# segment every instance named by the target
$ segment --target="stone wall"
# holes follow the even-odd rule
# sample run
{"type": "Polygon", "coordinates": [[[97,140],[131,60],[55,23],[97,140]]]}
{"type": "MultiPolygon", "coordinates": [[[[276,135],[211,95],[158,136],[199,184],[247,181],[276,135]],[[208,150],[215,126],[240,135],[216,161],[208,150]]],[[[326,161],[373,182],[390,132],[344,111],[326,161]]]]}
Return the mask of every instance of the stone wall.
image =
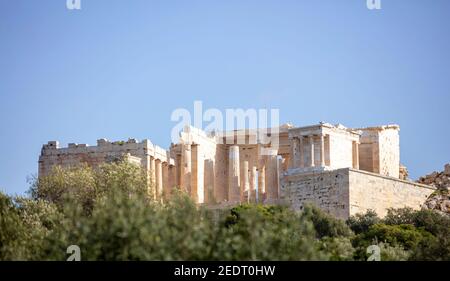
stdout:
{"type": "Polygon", "coordinates": [[[319,207],[325,211],[341,219],[346,219],[350,216],[359,213],[363,213],[370,209],[375,210],[379,216],[384,216],[389,208],[397,208],[410,207],[414,209],[419,209],[424,203],[428,197],[435,189],[429,186],[363,171],[347,168],[330,171],[307,173],[287,174],[281,180],[281,199],[288,204],[295,210],[301,210],[305,203],[311,203],[319,207]]]}
{"type": "Polygon", "coordinates": [[[319,207],[325,211],[337,217],[344,219],[348,218],[350,213],[349,204],[349,169],[340,169],[335,171],[323,172],[301,173],[290,175],[285,175],[281,180],[281,199],[295,210],[301,210],[306,203],[311,203],[319,207]]]}
{"type": "Polygon", "coordinates": [[[39,170],[38,172],[40,177],[47,175],[54,166],[69,167],[77,166],[83,163],[95,168],[102,164],[121,159],[140,165],[144,170],[149,181],[149,191],[153,192],[152,197],[157,198],[163,197],[164,187],[169,188],[169,184],[173,184],[173,181],[169,180],[169,173],[173,173],[175,162],[170,156],[170,152],[156,145],[154,145],[148,140],[143,140],[141,143],[134,139],[130,139],[127,141],[110,142],[105,139],[99,139],[96,146],[89,146],[86,144],[79,144],[71,143],[66,147],[60,148],[58,141],[50,141],[42,147],[41,154],[39,158],[39,170]],[[156,188],[150,189],[151,186],[156,188]]]}
{"type": "Polygon", "coordinates": [[[359,151],[359,168],[362,170],[392,177],[399,178],[400,162],[399,128],[399,125],[386,125],[388,126],[372,127],[361,129],[362,133],[360,140],[359,151]]]}
{"type": "Polygon", "coordinates": [[[392,177],[399,178],[400,164],[400,149],[398,127],[390,126],[383,130],[379,132],[379,152],[380,154],[379,159],[380,165],[379,172],[380,174],[392,177]]]}
{"type": "Polygon", "coordinates": [[[398,208],[409,207],[415,209],[420,209],[428,198],[435,190],[433,187],[409,181],[401,180],[396,178],[384,176],[363,171],[350,169],[349,174],[350,214],[363,213],[370,209],[375,210],[379,216],[384,216],[389,208],[398,208]]]}

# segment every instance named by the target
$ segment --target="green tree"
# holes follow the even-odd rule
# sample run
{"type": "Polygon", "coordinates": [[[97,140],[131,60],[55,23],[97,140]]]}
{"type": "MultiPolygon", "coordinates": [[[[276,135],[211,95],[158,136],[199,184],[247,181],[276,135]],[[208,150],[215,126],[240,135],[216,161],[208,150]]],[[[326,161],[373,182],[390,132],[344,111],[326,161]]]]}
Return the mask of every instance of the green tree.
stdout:
{"type": "Polygon", "coordinates": [[[121,190],[126,193],[131,194],[136,194],[146,197],[152,187],[148,183],[144,172],[141,167],[125,161],[120,161],[103,164],[94,169],[84,164],[72,167],[64,168],[56,165],[47,176],[33,179],[30,190],[33,199],[42,199],[54,203],[60,210],[64,210],[66,206],[73,202],[81,205],[85,213],[88,214],[92,212],[95,200],[107,194],[109,190],[121,190]]]}
{"type": "Polygon", "coordinates": [[[318,238],[327,237],[341,237],[339,236],[349,237],[353,235],[351,230],[345,223],[345,221],[336,218],[324,212],[318,208],[312,205],[306,205],[303,209],[301,216],[301,220],[310,220],[313,224],[318,238]]]}
{"type": "Polygon", "coordinates": [[[365,232],[367,232],[371,226],[380,222],[380,219],[374,210],[369,210],[365,213],[361,214],[356,214],[355,216],[351,216],[346,222],[347,224],[350,228],[355,234],[359,234],[365,232]]]}
{"type": "Polygon", "coordinates": [[[43,258],[43,254],[45,249],[44,240],[55,228],[62,217],[55,206],[42,200],[33,200],[20,197],[16,198],[12,198],[0,192],[0,260],[38,260],[43,258]]]}

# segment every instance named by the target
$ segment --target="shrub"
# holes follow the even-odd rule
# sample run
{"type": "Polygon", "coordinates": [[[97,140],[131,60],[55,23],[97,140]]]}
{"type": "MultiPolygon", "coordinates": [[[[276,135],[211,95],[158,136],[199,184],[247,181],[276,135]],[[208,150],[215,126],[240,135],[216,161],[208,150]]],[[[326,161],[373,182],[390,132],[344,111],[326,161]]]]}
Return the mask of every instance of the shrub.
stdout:
{"type": "Polygon", "coordinates": [[[11,198],[0,192],[0,260],[30,260],[41,259],[45,248],[43,242],[46,236],[53,231],[61,219],[61,215],[57,210],[55,206],[47,202],[40,200],[34,200],[23,198],[11,198]]]}
{"type": "Polygon", "coordinates": [[[439,261],[450,260],[450,218],[441,215],[430,210],[421,210],[416,213],[414,222],[416,226],[421,228],[431,233],[434,235],[421,241],[412,254],[411,259],[416,260],[434,260],[439,261]]]}
{"type": "Polygon", "coordinates": [[[381,261],[407,261],[411,255],[411,251],[405,250],[402,246],[396,245],[391,245],[387,243],[382,243],[382,242],[377,245],[380,247],[381,261]]]}
{"type": "Polygon", "coordinates": [[[344,221],[333,217],[314,206],[310,205],[306,205],[303,209],[301,216],[301,220],[310,220],[313,224],[317,234],[317,238],[328,237],[337,237],[341,236],[348,237],[353,234],[350,228],[346,225],[344,221]]]}
{"type": "Polygon", "coordinates": [[[217,240],[218,255],[213,256],[217,259],[248,260],[318,260],[325,259],[326,255],[318,249],[319,245],[315,237],[315,233],[313,225],[310,220],[301,220],[298,214],[284,207],[277,206],[243,205],[231,210],[229,215],[225,221],[225,227],[217,240]],[[219,255],[223,255],[221,259],[219,255]]]}
{"type": "Polygon", "coordinates": [[[414,225],[417,213],[417,211],[415,211],[411,208],[406,208],[394,209],[390,208],[389,210],[388,208],[387,214],[383,219],[383,223],[389,225],[393,225],[410,224],[414,225]]]}
{"type": "Polygon", "coordinates": [[[393,225],[380,224],[376,224],[371,226],[367,232],[360,234],[357,240],[360,240],[359,244],[361,244],[365,246],[369,244],[373,241],[378,241],[392,245],[402,246],[404,249],[409,250],[414,249],[423,239],[433,236],[423,229],[419,229],[414,226],[409,224],[393,225]]]}
{"type": "Polygon", "coordinates": [[[359,234],[365,232],[367,232],[371,226],[380,222],[380,219],[374,210],[368,210],[366,213],[362,214],[358,214],[354,216],[351,216],[346,222],[347,224],[350,228],[355,234],[359,234]]]}
{"type": "Polygon", "coordinates": [[[347,237],[337,237],[333,238],[329,237],[325,237],[320,240],[321,246],[319,248],[327,254],[329,260],[334,261],[349,261],[353,260],[355,250],[351,244],[351,240],[347,237]]]}

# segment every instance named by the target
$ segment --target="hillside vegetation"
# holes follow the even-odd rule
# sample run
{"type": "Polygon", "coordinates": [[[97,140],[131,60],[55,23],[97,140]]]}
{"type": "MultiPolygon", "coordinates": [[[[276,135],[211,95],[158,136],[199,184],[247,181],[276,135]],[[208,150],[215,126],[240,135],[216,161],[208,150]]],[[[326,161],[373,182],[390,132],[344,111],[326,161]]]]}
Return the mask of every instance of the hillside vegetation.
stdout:
{"type": "Polygon", "coordinates": [[[13,197],[0,193],[0,260],[67,260],[66,248],[71,245],[77,245],[81,248],[81,260],[328,260],[347,261],[368,259],[367,247],[377,245],[381,251],[381,260],[450,260],[450,219],[430,210],[414,211],[408,209],[390,210],[388,215],[382,219],[372,212],[352,217],[347,222],[336,219],[312,206],[307,206],[300,214],[282,206],[242,205],[226,210],[211,210],[195,205],[184,193],[176,191],[168,202],[162,204],[148,199],[146,180],[140,168],[127,163],[106,164],[95,170],[85,166],[68,169],[55,168],[49,176],[32,181],[29,197],[13,197]]]}

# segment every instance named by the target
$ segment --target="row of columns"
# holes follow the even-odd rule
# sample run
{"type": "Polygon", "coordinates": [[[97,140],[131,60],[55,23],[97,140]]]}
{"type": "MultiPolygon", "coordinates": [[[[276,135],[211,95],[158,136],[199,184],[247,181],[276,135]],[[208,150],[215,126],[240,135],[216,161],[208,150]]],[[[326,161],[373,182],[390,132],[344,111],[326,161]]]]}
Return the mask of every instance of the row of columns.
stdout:
{"type": "MultiPolygon", "coordinates": [[[[177,168],[179,177],[175,176],[173,177],[178,180],[179,186],[195,200],[200,203],[209,202],[216,199],[220,201],[227,199],[230,202],[261,202],[265,199],[278,199],[279,182],[278,171],[279,166],[277,153],[270,155],[261,157],[257,160],[257,164],[250,165],[248,161],[241,161],[238,145],[229,146],[228,163],[228,179],[221,182],[229,184],[222,187],[222,185],[218,186],[219,190],[215,190],[215,166],[214,161],[206,159],[202,163],[202,160],[196,158],[196,149],[199,149],[193,144],[183,144],[177,168]],[[199,177],[203,174],[203,178],[199,177]]],[[[156,189],[159,194],[161,187],[161,182],[156,174],[156,189]]],[[[157,161],[155,169],[157,174],[160,172],[157,161]]]]}
{"type": "Polygon", "coordinates": [[[266,159],[259,159],[258,167],[253,165],[250,169],[248,161],[243,161],[243,168],[241,164],[238,145],[229,146],[229,177],[228,181],[229,185],[228,190],[228,201],[233,203],[246,201],[253,202],[276,199],[278,198],[279,181],[278,172],[278,157],[276,153],[263,157],[266,159]],[[241,169],[243,169],[243,177],[241,180],[241,169]]]}
{"type": "Polygon", "coordinates": [[[166,162],[156,158],[152,156],[148,156],[149,160],[148,167],[148,179],[151,187],[152,187],[151,193],[152,198],[156,200],[163,200],[164,194],[166,192],[170,192],[170,190],[175,184],[174,180],[175,178],[175,167],[166,162]]]}
{"type": "Polygon", "coordinates": [[[179,185],[196,203],[204,203],[212,198],[214,191],[212,190],[214,185],[214,163],[210,160],[201,158],[200,148],[198,144],[182,144],[181,149],[181,155],[179,165],[179,185]]]}
{"type": "MultiPolygon", "coordinates": [[[[315,161],[316,163],[315,156],[315,146],[314,135],[310,135],[308,136],[304,136],[294,137],[292,140],[292,159],[291,157],[292,168],[297,168],[312,167],[316,166],[315,161]],[[309,161],[305,161],[307,160],[304,147],[305,139],[307,138],[309,146],[308,147],[309,161]]],[[[319,144],[320,150],[319,157],[320,161],[319,162],[321,167],[325,166],[325,135],[319,135],[320,141],[319,139],[319,144]]]]}

